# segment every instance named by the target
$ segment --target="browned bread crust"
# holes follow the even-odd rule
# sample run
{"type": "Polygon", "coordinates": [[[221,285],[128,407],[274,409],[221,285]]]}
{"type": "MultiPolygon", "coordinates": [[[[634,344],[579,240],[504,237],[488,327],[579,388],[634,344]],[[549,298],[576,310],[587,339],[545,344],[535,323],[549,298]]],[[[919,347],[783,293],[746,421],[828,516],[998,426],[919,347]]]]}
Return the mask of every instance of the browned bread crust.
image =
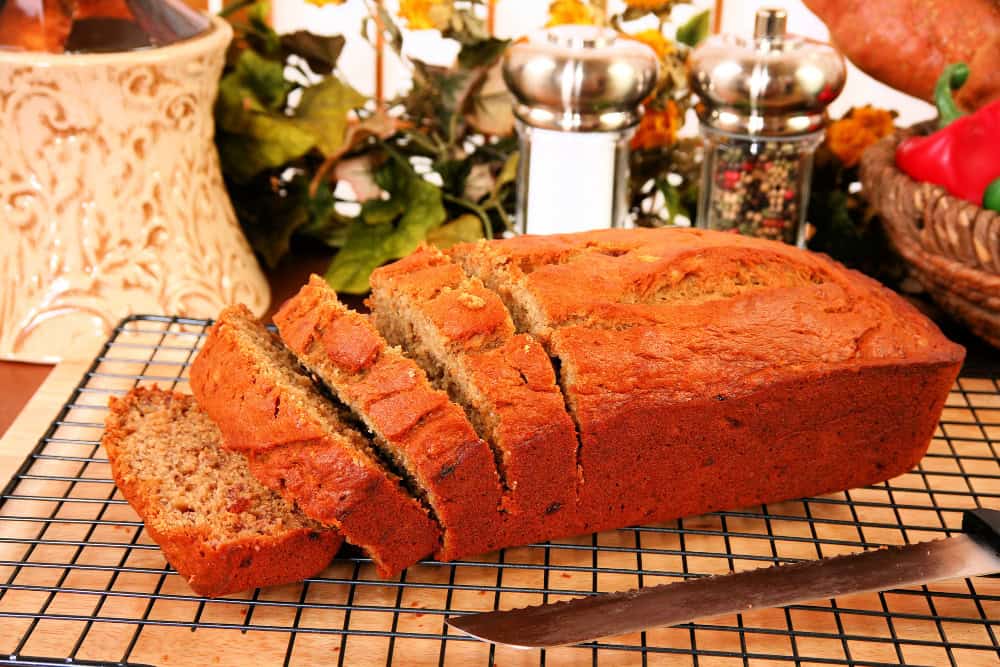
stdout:
{"type": "Polygon", "coordinates": [[[340,530],[347,541],[366,550],[383,576],[391,576],[438,549],[441,531],[424,506],[404,489],[398,477],[380,464],[363,435],[344,423],[307,377],[298,370],[296,360],[242,305],[225,308],[209,331],[205,343],[191,367],[190,384],[199,403],[219,426],[226,447],[248,453],[251,471],[265,484],[295,503],[309,517],[340,530]]]}
{"type": "Polygon", "coordinates": [[[496,447],[505,488],[503,537],[507,545],[543,539],[575,525],[574,510],[581,481],[577,458],[578,441],[551,365],[542,347],[529,335],[516,333],[511,318],[500,299],[477,279],[469,279],[456,264],[435,249],[423,248],[403,260],[376,270],[371,277],[375,321],[380,331],[393,343],[403,345],[468,411],[481,436],[496,447]]]}
{"type": "Polygon", "coordinates": [[[668,230],[624,230],[516,239],[455,247],[451,256],[502,296],[521,330],[535,333],[561,365],[561,384],[580,431],[583,474],[580,517],[593,530],[816,494],[874,483],[905,472],[923,455],[965,353],[905,301],[873,281],[826,258],[784,245],[730,234],[676,229],[668,230]]]}
{"type": "MultiPolygon", "coordinates": [[[[485,450],[462,419],[442,422],[428,417],[458,410],[425,384],[428,378],[464,407],[475,430],[494,445],[503,492],[502,507],[463,539],[437,551],[448,559],[485,549],[830,492],[875,483],[908,471],[924,454],[965,353],[899,296],[830,259],[781,244],[723,233],[675,229],[612,231],[514,239],[455,247],[447,256],[427,248],[372,274],[372,304],[377,329],[425,369],[426,379],[375,334],[365,317],[348,312],[316,281],[277,317],[288,342],[367,421],[382,449],[409,471],[413,490],[450,514],[441,521],[458,526],[474,502],[494,507],[496,487],[479,474],[491,469],[485,450]],[[470,442],[477,459],[466,478],[447,482],[441,466],[459,453],[458,441],[470,442]],[[462,495],[485,486],[490,501],[462,495]]],[[[192,385],[231,446],[249,451],[253,473],[298,501],[308,514],[362,533],[360,541],[388,572],[413,562],[421,544],[425,554],[438,547],[436,532],[413,528],[413,515],[437,528],[423,510],[406,517],[410,499],[392,474],[380,467],[361,434],[345,426],[283,349],[243,310],[224,311],[192,369],[192,385]],[[244,339],[248,326],[260,339],[251,345],[244,339]]]]}
{"type": "Polygon", "coordinates": [[[444,531],[438,558],[449,560],[463,555],[483,553],[496,549],[501,542],[497,529],[501,490],[491,449],[477,435],[462,410],[443,392],[432,387],[422,369],[398,350],[387,345],[367,317],[343,306],[323,279],[315,276],[273,316],[282,339],[293,353],[367,424],[376,437],[375,443],[410,474],[415,485],[423,491],[444,531]]]}
{"type": "Polygon", "coordinates": [[[343,539],[335,532],[307,518],[253,478],[242,455],[223,450],[219,431],[190,395],[138,387],[122,398],[112,397],[102,442],[107,452],[116,484],[171,564],[196,593],[210,597],[301,580],[323,570],[336,553],[343,539]]]}

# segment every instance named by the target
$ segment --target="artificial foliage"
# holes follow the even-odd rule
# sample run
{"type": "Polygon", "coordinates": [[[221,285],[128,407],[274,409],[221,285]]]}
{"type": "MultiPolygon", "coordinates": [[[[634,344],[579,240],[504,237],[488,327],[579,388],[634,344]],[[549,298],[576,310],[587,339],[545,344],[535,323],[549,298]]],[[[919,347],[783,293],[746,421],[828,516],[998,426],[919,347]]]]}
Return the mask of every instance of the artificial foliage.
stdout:
{"type": "MultiPolygon", "coordinates": [[[[265,20],[269,8],[263,3],[240,3],[223,12],[240,18],[231,18],[236,34],[220,84],[216,108],[217,142],[225,180],[238,217],[254,249],[269,267],[305,242],[321,243],[337,251],[325,276],[334,288],[349,293],[364,293],[371,269],[407,254],[425,241],[440,246],[506,234],[512,229],[518,155],[511,102],[501,79],[500,60],[508,42],[488,35],[483,23],[481,3],[429,1],[401,3],[399,17],[387,13],[380,3],[370,2],[366,36],[380,29],[386,44],[410,67],[412,85],[401,97],[377,104],[348,85],[336,67],[345,36],[326,37],[304,32],[278,36],[265,20]],[[404,57],[402,25],[415,29],[434,28],[461,46],[453,66],[441,67],[404,57]],[[340,200],[340,182],[348,183],[353,196],[340,200]]],[[[679,184],[667,178],[674,163],[691,163],[674,155],[697,148],[676,138],[690,101],[682,70],[688,48],[707,32],[707,16],[698,15],[680,30],[681,42],[664,36],[662,26],[673,4],[664,2],[648,10],[629,6],[627,16],[656,15],[662,28],[635,34],[660,57],[662,75],[635,138],[631,202],[633,213],[646,224],[669,224],[674,214],[693,215],[689,178],[679,184]]],[[[617,28],[625,16],[600,17],[617,28]]],[[[560,22],[557,3],[552,4],[552,22],[560,22]]]]}
{"type": "MultiPolygon", "coordinates": [[[[386,48],[392,50],[410,69],[411,86],[396,99],[373,101],[347,84],[337,64],[346,36],[322,36],[303,31],[279,36],[268,24],[266,3],[242,0],[224,10],[237,33],[228,55],[216,105],[216,140],[226,185],[238,218],[253,248],[269,268],[307,244],[319,244],[335,251],[325,279],[339,292],[366,293],[372,269],[408,254],[424,242],[444,247],[462,242],[512,233],[518,155],[511,101],[501,78],[500,61],[509,41],[493,37],[485,30],[483,1],[416,0],[400,2],[398,15],[389,14],[381,3],[369,0],[365,38],[380,32],[386,48]],[[453,66],[441,67],[403,56],[403,27],[438,30],[461,47],[453,66]]],[[[556,0],[549,5],[549,24],[601,23],[649,46],[660,60],[660,77],[653,93],[644,102],[644,115],[632,139],[628,202],[632,219],[640,226],[662,226],[695,219],[702,157],[699,139],[677,137],[692,102],[684,66],[690,50],[709,33],[709,13],[697,13],[674,29],[669,22],[677,1],[629,0],[621,13],[605,16],[603,2],[556,0]],[[629,31],[636,18],[643,27],[629,31]]],[[[858,195],[849,189],[856,178],[855,157],[885,119],[873,111],[830,133],[841,150],[821,149],[810,207],[814,247],[877,274],[885,245],[858,195]]]]}

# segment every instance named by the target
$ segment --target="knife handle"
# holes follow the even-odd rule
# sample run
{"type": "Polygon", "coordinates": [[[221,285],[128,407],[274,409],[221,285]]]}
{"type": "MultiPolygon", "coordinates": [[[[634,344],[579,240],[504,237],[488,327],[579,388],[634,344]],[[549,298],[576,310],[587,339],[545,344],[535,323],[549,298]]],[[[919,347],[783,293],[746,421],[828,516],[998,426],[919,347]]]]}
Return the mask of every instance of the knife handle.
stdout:
{"type": "Polygon", "coordinates": [[[973,510],[964,511],[962,526],[962,530],[975,540],[992,548],[996,553],[1000,554],[1000,511],[983,508],[973,510]]]}

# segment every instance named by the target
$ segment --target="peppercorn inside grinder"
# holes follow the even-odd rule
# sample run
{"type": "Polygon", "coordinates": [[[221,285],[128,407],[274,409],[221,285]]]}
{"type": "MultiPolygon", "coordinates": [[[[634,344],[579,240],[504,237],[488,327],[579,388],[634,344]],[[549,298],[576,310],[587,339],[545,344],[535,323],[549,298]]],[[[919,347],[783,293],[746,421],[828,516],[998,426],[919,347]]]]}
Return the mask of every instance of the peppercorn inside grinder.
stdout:
{"type": "Polygon", "coordinates": [[[537,31],[509,46],[502,65],[505,81],[513,96],[520,151],[517,181],[516,227],[521,233],[545,234],[570,232],[622,226],[626,220],[629,141],[641,116],[640,103],[653,90],[658,74],[658,62],[653,50],[639,42],[621,37],[613,30],[592,26],[564,25],[537,31]]]}
{"type": "Polygon", "coordinates": [[[690,61],[691,87],[700,99],[696,107],[705,144],[705,155],[696,226],[805,245],[806,231],[805,218],[809,195],[814,153],[823,139],[827,106],[842,92],[846,75],[843,56],[830,45],[785,33],[786,13],[780,9],[762,9],[757,12],[753,39],[724,34],[708,38],[693,51],[690,61]]]}

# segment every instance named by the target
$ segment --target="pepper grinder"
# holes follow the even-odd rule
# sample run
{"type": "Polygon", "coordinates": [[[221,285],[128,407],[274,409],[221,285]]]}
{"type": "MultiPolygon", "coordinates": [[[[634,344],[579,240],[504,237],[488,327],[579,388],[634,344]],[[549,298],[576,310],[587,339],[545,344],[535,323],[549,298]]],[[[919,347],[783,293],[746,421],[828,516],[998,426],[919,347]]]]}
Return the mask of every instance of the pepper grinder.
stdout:
{"type": "Polygon", "coordinates": [[[640,103],[653,89],[658,75],[658,62],[652,50],[637,41],[621,37],[613,30],[592,26],[564,25],[538,31],[509,46],[503,61],[503,76],[513,96],[520,152],[517,182],[516,228],[521,233],[550,234],[623,226],[626,218],[629,141],[641,116],[640,103]]]}
{"type": "Polygon", "coordinates": [[[786,34],[786,11],[767,7],[757,12],[753,39],[721,34],[707,39],[693,51],[690,62],[690,82],[700,101],[696,107],[706,148],[697,218],[698,227],[779,240],[804,247],[806,238],[805,216],[808,204],[814,152],[824,137],[827,106],[839,95],[844,86],[846,74],[843,56],[831,45],[786,34]]]}

